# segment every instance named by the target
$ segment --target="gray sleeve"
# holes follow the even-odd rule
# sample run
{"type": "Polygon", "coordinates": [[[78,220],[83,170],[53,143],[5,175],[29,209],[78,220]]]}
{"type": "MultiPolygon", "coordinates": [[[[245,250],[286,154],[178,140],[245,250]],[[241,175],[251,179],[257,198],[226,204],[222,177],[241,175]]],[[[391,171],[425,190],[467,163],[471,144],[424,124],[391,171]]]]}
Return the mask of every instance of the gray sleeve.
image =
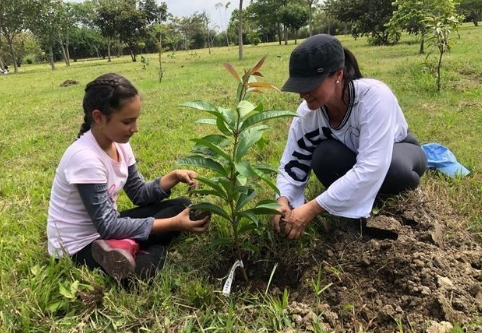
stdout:
{"type": "Polygon", "coordinates": [[[119,239],[130,238],[140,240],[144,240],[148,238],[154,221],[154,217],[138,218],[120,217],[119,213],[113,206],[109,197],[106,184],[77,184],[78,192],[89,215],[97,231],[103,239],[119,239]]]}
{"type": "Polygon", "coordinates": [[[150,182],[145,182],[142,176],[136,167],[136,163],[128,167],[128,177],[125,185],[124,186],[124,190],[128,197],[135,205],[140,206],[158,202],[170,196],[171,191],[164,192],[160,186],[160,177],[150,182]]]}

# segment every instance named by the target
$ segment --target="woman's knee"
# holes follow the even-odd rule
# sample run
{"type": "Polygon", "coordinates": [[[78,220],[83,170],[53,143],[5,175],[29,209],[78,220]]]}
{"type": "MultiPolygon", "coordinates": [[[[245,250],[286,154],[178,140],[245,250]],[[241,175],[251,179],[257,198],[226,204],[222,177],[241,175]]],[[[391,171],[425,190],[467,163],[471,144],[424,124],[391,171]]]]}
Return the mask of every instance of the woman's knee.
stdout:
{"type": "Polygon", "coordinates": [[[311,167],[316,176],[325,187],[329,186],[353,167],[356,162],[356,154],[340,142],[336,140],[323,140],[317,147],[313,153],[311,167]]]}
{"type": "Polygon", "coordinates": [[[415,171],[411,169],[403,168],[390,168],[386,176],[381,188],[379,192],[387,194],[397,194],[402,192],[416,189],[420,184],[420,175],[415,171]]]}

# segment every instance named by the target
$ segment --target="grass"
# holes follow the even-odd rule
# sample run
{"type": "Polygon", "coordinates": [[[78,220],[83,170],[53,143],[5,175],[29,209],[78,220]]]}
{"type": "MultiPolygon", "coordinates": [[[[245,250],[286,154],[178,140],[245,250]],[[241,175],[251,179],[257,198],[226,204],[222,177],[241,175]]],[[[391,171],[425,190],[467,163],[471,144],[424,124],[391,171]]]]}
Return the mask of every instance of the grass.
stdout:
{"type": "MultiPolygon", "coordinates": [[[[78,61],[67,67],[59,63],[55,72],[46,65],[22,65],[19,74],[0,75],[0,124],[0,168],[2,175],[0,188],[0,332],[135,332],[148,331],[171,332],[269,332],[287,329],[293,324],[283,310],[289,291],[274,294],[240,288],[228,298],[221,295],[222,281],[211,278],[209,268],[216,263],[231,265],[232,253],[209,248],[209,242],[228,228],[215,220],[209,233],[202,236],[186,237],[174,246],[164,270],[152,286],[140,284],[135,292],[125,292],[99,273],[73,267],[69,260],[53,261],[47,255],[45,226],[51,185],[57,164],[67,146],[75,139],[82,120],[81,98],[86,83],[105,72],[118,72],[128,78],[141,90],[144,106],[140,122],[140,133],[131,139],[141,171],[148,180],[170,171],[179,157],[187,155],[192,145],[190,139],[207,130],[192,122],[200,117],[195,111],[178,108],[179,103],[199,99],[227,107],[233,107],[235,82],[221,64],[228,60],[238,69],[253,66],[264,54],[269,55],[262,70],[268,82],[280,87],[286,79],[289,55],[295,45],[284,46],[274,43],[245,47],[245,60],[237,61],[237,48],[214,48],[211,55],[205,50],[165,54],[163,66],[165,71],[162,83],[158,82],[157,55],[145,55],[151,62],[144,71],[141,63],[132,63],[129,57],[115,58],[110,64],[105,60],[78,61]],[[66,79],[78,80],[80,84],[67,87],[58,87],[66,79]]],[[[472,173],[467,178],[451,180],[429,172],[421,185],[434,196],[434,204],[450,207],[463,221],[463,225],[476,235],[482,232],[482,192],[480,132],[482,128],[482,64],[476,51],[482,34],[480,28],[467,25],[462,28],[451,53],[444,57],[442,71],[442,92],[436,93],[435,79],[419,52],[415,37],[405,35],[401,44],[389,47],[368,47],[364,39],[354,40],[349,36],[340,36],[341,41],[355,53],[365,75],[378,78],[390,85],[399,99],[411,129],[422,143],[438,142],[447,146],[472,173]]],[[[284,146],[288,127],[284,119],[272,123],[263,145],[252,157],[277,166],[284,146]]],[[[256,98],[265,108],[295,110],[300,99],[294,94],[269,92],[256,98]]],[[[284,245],[286,253],[295,262],[297,253],[309,250],[309,238],[284,245]]],[[[280,250],[282,246],[274,241],[267,222],[266,230],[260,230],[257,237],[266,237],[262,245],[280,250]]],[[[131,204],[121,195],[120,208],[128,208],[131,204]]],[[[178,187],[173,196],[186,194],[186,188],[178,187]]],[[[320,189],[310,183],[309,193],[313,195],[320,189]]],[[[315,332],[323,332],[322,326],[313,322],[315,332]]],[[[250,260],[263,260],[259,255],[249,254],[250,260]]],[[[322,291],[324,287],[313,281],[314,289],[322,291]]],[[[271,272],[274,266],[267,261],[267,271],[271,272]]],[[[271,196],[270,190],[261,195],[271,196]]]]}

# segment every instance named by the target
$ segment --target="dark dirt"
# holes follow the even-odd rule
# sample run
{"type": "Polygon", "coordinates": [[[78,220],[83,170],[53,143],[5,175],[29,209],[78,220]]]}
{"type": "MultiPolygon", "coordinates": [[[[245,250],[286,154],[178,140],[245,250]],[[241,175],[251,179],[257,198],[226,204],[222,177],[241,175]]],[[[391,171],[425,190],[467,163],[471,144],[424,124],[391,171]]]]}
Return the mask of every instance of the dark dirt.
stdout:
{"type": "MultiPolygon", "coordinates": [[[[482,332],[482,326],[477,327],[474,323],[482,311],[482,253],[480,244],[466,229],[448,209],[435,208],[420,190],[398,200],[389,201],[378,214],[365,222],[341,219],[334,224],[320,218],[316,224],[321,238],[310,240],[310,247],[301,252],[297,258],[279,257],[278,265],[270,286],[271,294],[281,293],[286,288],[290,293],[290,303],[285,311],[290,317],[296,332],[313,331],[313,316],[321,318],[326,330],[332,332],[400,332],[425,332],[430,333],[449,332],[453,325],[464,327],[466,332],[482,332]],[[330,286],[316,296],[314,286],[320,275],[318,287],[330,286]]],[[[265,288],[271,272],[265,269],[265,276],[252,276],[251,286],[266,283],[254,289],[265,288]]],[[[262,272],[267,261],[253,260],[244,265],[252,272],[262,272]],[[257,262],[263,262],[264,267],[257,267],[257,262]]],[[[238,287],[246,288],[240,283],[238,287]]]]}

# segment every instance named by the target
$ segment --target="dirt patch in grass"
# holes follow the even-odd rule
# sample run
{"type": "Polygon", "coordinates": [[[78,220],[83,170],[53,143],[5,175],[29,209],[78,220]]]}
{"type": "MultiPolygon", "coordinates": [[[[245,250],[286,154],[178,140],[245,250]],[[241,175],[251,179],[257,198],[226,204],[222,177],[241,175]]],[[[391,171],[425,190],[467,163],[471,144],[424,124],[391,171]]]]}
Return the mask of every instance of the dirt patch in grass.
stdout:
{"type": "MultiPolygon", "coordinates": [[[[252,276],[251,286],[264,291],[270,276],[268,267],[279,264],[268,288],[272,294],[281,294],[285,287],[290,293],[290,304],[285,310],[297,331],[313,331],[313,316],[321,318],[327,331],[346,332],[392,332],[396,331],[429,332],[449,332],[451,327],[456,324],[462,327],[474,322],[482,310],[482,288],[481,279],[482,253],[481,246],[476,242],[449,208],[439,205],[419,190],[399,200],[394,200],[384,206],[376,216],[367,221],[341,220],[331,223],[321,219],[317,224],[320,229],[320,238],[312,239],[308,248],[298,251],[299,255],[294,257],[286,253],[281,257],[273,258],[273,253],[265,253],[264,260],[249,260],[246,264],[252,276]],[[329,286],[317,296],[315,290],[320,290],[325,286],[329,286]]],[[[470,331],[482,332],[482,328],[471,326],[470,331]]],[[[238,282],[238,288],[246,288],[242,283],[238,282]]],[[[227,272],[225,267],[219,272],[227,272]]]]}

